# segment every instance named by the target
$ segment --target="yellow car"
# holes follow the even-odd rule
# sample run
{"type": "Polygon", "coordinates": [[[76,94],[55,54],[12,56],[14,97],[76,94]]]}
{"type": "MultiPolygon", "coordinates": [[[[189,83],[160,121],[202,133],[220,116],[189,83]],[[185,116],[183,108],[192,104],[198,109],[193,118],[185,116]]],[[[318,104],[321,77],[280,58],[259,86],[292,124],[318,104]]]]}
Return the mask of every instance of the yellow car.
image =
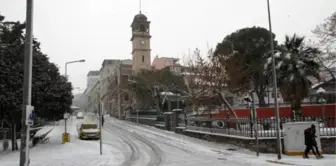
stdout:
{"type": "Polygon", "coordinates": [[[100,129],[99,129],[97,124],[95,123],[91,123],[85,122],[80,125],[80,126],[78,135],[80,139],[100,139],[101,134],[100,129]]]}

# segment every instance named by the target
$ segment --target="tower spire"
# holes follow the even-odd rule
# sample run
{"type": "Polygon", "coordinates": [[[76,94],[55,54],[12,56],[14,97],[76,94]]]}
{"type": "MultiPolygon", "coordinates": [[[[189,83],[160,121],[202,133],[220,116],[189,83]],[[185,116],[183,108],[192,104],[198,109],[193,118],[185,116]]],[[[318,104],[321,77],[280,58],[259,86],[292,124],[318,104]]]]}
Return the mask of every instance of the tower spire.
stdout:
{"type": "Polygon", "coordinates": [[[141,0],[139,0],[139,12],[141,15],[141,0]]]}

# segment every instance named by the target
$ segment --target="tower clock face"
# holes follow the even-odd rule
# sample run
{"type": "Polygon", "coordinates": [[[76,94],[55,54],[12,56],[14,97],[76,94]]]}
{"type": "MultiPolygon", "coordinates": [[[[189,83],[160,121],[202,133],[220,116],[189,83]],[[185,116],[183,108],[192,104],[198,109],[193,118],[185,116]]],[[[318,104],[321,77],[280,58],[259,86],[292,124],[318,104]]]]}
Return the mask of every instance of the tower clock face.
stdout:
{"type": "Polygon", "coordinates": [[[141,45],[145,45],[145,41],[143,40],[141,40],[140,43],[141,45]]]}

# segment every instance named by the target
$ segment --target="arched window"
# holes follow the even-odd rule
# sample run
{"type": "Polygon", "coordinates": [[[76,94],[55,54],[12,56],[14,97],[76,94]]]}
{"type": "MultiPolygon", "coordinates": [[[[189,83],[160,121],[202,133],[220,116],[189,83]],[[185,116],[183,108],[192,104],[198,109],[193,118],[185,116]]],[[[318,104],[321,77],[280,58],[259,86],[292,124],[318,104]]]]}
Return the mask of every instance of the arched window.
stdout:
{"type": "Polygon", "coordinates": [[[146,61],[145,60],[145,58],[143,54],[142,56],[142,62],[146,61]]]}

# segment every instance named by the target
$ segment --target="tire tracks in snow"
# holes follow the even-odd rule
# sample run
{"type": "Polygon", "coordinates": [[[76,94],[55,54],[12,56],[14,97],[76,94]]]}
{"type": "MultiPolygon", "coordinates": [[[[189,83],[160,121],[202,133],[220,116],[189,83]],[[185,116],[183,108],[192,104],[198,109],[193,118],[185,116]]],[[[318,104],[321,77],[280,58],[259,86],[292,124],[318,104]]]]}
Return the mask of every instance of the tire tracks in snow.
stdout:
{"type": "MultiPolygon", "coordinates": [[[[147,133],[156,137],[160,137],[158,138],[154,138],[146,136],[147,138],[154,139],[156,141],[171,147],[179,149],[184,152],[189,153],[191,153],[197,155],[202,155],[202,156],[205,154],[200,154],[196,152],[186,148],[180,147],[182,146],[175,145],[169,142],[164,141],[163,139],[170,140],[173,141],[177,141],[177,140],[172,139],[161,135],[160,134],[156,134],[151,132],[149,132],[143,129],[140,128],[142,127],[138,127],[137,130],[147,133]],[[162,139],[158,139],[161,138],[162,138],[162,139]]],[[[122,122],[126,124],[122,124],[126,126],[129,128],[132,128],[132,125],[134,125],[130,122],[122,122]]],[[[178,145],[179,144],[183,144],[183,142],[180,142],[178,141],[178,145]]],[[[116,122],[118,123],[121,125],[123,125],[119,123],[120,122],[116,122]]]]}
{"type": "MultiPolygon", "coordinates": [[[[234,156],[234,154],[223,151],[212,149],[213,152],[217,152],[221,157],[211,156],[208,157],[211,157],[216,158],[219,160],[223,160],[224,162],[228,160],[227,156],[228,156],[232,156],[230,157],[235,159],[234,160],[230,160],[230,164],[235,163],[241,165],[249,165],[253,164],[248,160],[245,160],[244,159],[239,157],[240,156],[234,156]],[[243,163],[241,160],[244,160],[243,163]],[[221,156],[225,156],[227,157],[223,157],[221,156]]],[[[192,153],[197,156],[198,155],[203,156],[207,154],[202,153],[198,153],[172,144],[165,141],[161,139],[144,136],[151,139],[152,139],[156,141],[172,147],[177,148],[183,151],[188,153],[192,153]]],[[[176,141],[176,140],[162,136],[162,135],[151,132],[146,131],[146,130],[141,128],[141,126],[137,126],[136,130],[138,130],[145,133],[165,139],[176,141]]],[[[265,161],[267,162],[279,165],[284,165],[303,166],[311,166],[313,165],[308,165],[296,164],[285,162],[280,162],[268,160],[265,161]]],[[[119,125],[124,125],[126,128],[131,129],[135,129],[131,127],[135,127],[132,125],[136,125],[136,124],[126,121],[121,122],[123,123],[117,122],[115,123],[119,125]]]]}
{"type": "Polygon", "coordinates": [[[162,160],[161,155],[162,157],[162,152],[160,148],[150,141],[143,137],[137,134],[138,133],[131,132],[127,130],[123,129],[120,127],[114,124],[108,122],[108,124],[112,126],[116,129],[123,133],[125,135],[127,133],[128,133],[127,136],[129,136],[133,137],[133,138],[138,140],[150,148],[153,153],[154,154],[150,155],[150,160],[148,164],[147,162],[147,166],[156,166],[160,165],[160,164],[162,160]]]}
{"type": "MultiPolygon", "coordinates": [[[[119,140],[127,146],[130,151],[130,154],[128,154],[125,152],[123,152],[125,157],[124,161],[123,162],[120,166],[131,166],[135,164],[139,159],[139,150],[137,146],[130,140],[126,137],[122,137],[123,133],[119,131],[113,131],[109,129],[105,128],[103,129],[113,134],[113,132],[118,133],[116,136],[117,136],[119,140]]],[[[104,143],[106,143],[105,141],[104,143]]],[[[107,144],[109,144],[108,142],[107,144]]]]}
{"type": "MultiPolygon", "coordinates": [[[[135,165],[140,158],[139,149],[134,142],[129,139],[128,138],[121,130],[117,131],[118,130],[113,130],[113,131],[107,127],[101,128],[103,129],[111,134],[116,133],[115,135],[119,141],[127,146],[130,151],[129,153],[123,151],[123,153],[125,157],[124,161],[119,165],[121,166],[130,166],[135,165]]],[[[107,125],[114,126],[110,123],[106,123],[105,121],[105,126],[107,125]]],[[[111,143],[105,142],[103,141],[104,145],[105,144],[113,145],[111,143]]],[[[92,116],[91,119],[96,120],[97,120],[95,116],[92,116]]]]}
{"type": "MultiPolygon", "coordinates": [[[[217,155],[211,154],[207,154],[203,152],[195,151],[191,150],[186,147],[182,147],[166,141],[164,139],[168,140],[177,141],[179,145],[180,144],[183,143],[174,139],[169,138],[162,135],[151,132],[146,131],[146,130],[141,128],[141,126],[136,126],[138,127],[134,130],[138,130],[145,133],[162,138],[164,138],[163,139],[148,137],[149,136],[144,136],[155,141],[166,145],[171,147],[176,148],[183,151],[184,152],[195,155],[195,157],[198,156],[205,156],[213,158],[218,160],[222,160],[224,161],[228,160],[227,156],[233,157],[233,154],[229,153],[225,153],[223,152],[219,153],[217,152],[217,155]]],[[[116,121],[116,124],[125,126],[126,128],[130,129],[134,129],[134,123],[126,121],[120,122],[116,121]]],[[[214,152],[216,152],[217,151],[211,150],[214,152]]],[[[133,133],[137,133],[135,132],[133,131],[133,133]]],[[[130,132],[129,130],[128,132],[130,132]]]]}

